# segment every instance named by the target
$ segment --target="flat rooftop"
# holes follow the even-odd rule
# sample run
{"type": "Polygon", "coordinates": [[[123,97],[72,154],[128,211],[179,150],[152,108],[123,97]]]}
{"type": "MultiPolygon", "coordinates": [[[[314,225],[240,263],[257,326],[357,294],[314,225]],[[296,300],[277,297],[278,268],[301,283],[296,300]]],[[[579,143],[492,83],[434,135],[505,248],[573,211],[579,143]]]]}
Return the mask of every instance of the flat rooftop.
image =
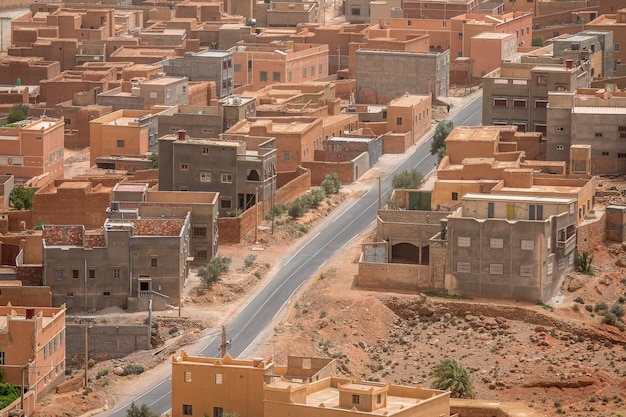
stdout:
{"type": "MultiPolygon", "coordinates": [[[[538,196],[516,195],[494,194],[486,194],[468,193],[463,196],[461,200],[477,200],[500,201],[505,202],[509,201],[528,202],[535,202],[554,203],[567,204],[575,200],[575,198],[560,197],[546,197],[538,196]]],[[[557,187],[548,187],[553,191],[557,187]]],[[[528,189],[520,189],[523,190],[528,191],[528,189]]]]}
{"type": "Polygon", "coordinates": [[[205,50],[203,51],[198,52],[193,56],[208,57],[226,57],[232,55],[232,52],[225,51],[209,50],[205,50]]]}
{"type": "Polygon", "coordinates": [[[626,115],[626,107],[590,107],[576,106],[572,108],[572,113],[577,114],[605,114],[626,115]]]}
{"type": "Polygon", "coordinates": [[[482,141],[491,142],[496,141],[499,134],[499,130],[495,129],[487,129],[483,127],[468,127],[460,126],[453,129],[446,139],[446,142],[461,141],[482,141]]]}
{"type": "MultiPolygon", "coordinates": [[[[306,395],[306,405],[318,406],[323,403],[326,408],[344,409],[339,407],[339,392],[337,388],[331,387],[306,395]]],[[[390,415],[412,406],[422,401],[420,399],[387,395],[387,406],[374,411],[370,414],[383,415],[390,415]]],[[[365,392],[369,391],[372,387],[368,385],[362,385],[362,391],[365,392]]],[[[350,384],[350,390],[357,390],[355,386],[360,384],[350,384]]]]}

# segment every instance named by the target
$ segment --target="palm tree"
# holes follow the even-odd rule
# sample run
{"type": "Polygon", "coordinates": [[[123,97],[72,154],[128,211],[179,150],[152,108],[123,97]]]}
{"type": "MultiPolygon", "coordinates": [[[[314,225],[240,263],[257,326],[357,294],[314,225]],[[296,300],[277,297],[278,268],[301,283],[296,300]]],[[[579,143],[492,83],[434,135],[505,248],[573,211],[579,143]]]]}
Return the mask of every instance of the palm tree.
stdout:
{"type": "Polygon", "coordinates": [[[453,359],[444,359],[437,365],[431,375],[433,382],[432,386],[436,389],[449,390],[452,398],[474,398],[473,384],[467,371],[460,363],[453,359]]]}

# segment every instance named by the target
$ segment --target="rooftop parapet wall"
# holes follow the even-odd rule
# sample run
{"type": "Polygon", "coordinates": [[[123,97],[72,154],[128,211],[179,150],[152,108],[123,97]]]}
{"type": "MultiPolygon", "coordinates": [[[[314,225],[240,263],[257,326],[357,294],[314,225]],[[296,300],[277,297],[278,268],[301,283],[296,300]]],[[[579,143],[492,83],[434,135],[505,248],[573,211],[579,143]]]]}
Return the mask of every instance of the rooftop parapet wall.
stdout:
{"type": "Polygon", "coordinates": [[[84,246],[84,235],[85,233],[84,226],[80,225],[45,225],[43,229],[43,238],[44,246],[59,246],[63,245],[76,246],[84,246]]]}

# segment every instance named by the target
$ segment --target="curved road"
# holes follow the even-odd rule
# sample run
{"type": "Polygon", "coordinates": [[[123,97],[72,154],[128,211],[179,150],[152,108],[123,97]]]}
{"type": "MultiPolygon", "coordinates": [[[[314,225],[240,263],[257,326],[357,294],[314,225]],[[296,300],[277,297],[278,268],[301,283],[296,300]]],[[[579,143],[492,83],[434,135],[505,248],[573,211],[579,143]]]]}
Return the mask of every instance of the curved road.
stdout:
{"type": "MultiPolygon", "coordinates": [[[[378,207],[378,188],[374,187],[360,198],[331,216],[330,223],[316,234],[291,257],[285,262],[275,276],[246,304],[237,317],[227,324],[228,336],[231,340],[230,355],[236,358],[256,347],[276,317],[298,289],[330,258],[375,220],[378,207]]],[[[430,172],[435,166],[436,156],[430,155],[431,136],[427,141],[414,150],[412,154],[382,180],[382,201],[386,201],[388,195],[391,191],[391,181],[394,174],[403,170],[415,168],[424,173],[430,172]]],[[[138,405],[145,403],[152,411],[161,414],[171,409],[171,379],[169,378],[158,383],[145,393],[133,400],[138,405]]],[[[452,117],[455,125],[480,125],[482,116],[482,95],[479,95],[452,117]]],[[[219,353],[221,339],[218,335],[202,348],[200,354],[209,357],[216,357],[219,353]]],[[[127,403],[107,415],[115,417],[126,417],[126,410],[131,403],[127,403]]]]}

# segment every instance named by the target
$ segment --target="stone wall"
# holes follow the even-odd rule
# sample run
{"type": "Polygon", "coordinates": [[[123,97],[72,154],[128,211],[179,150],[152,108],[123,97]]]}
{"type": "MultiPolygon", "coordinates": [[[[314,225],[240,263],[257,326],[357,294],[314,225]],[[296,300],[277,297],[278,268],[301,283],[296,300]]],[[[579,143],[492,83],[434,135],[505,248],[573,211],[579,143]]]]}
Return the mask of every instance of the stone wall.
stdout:
{"type": "Polygon", "coordinates": [[[430,278],[430,266],[410,264],[390,263],[375,263],[359,262],[357,282],[357,286],[361,288],[392,289],[401,290],[424,291],[433,290],[430,278]]]}
{"type": "MultiPolygon", "coordinates": [[[[150,340],[150,328],[146,325],[93,325],[88,330],[88,345],[89,357],[98,360],[105,360],[122,357],[139,350],[146,350],[152,348],[150,340]]],[[[68,364],[84,362],[85,340],[85,324],[66,324],[66,356],[68,364]]]]}
{"type": "Polygon", "coordinates": [[[596,211],[596,219],[587,219],[577,227],[577,244],[579,252],[584,251],[590,252],[603,243],[605,239],[606,224],[606,213],[596,211]]]}

